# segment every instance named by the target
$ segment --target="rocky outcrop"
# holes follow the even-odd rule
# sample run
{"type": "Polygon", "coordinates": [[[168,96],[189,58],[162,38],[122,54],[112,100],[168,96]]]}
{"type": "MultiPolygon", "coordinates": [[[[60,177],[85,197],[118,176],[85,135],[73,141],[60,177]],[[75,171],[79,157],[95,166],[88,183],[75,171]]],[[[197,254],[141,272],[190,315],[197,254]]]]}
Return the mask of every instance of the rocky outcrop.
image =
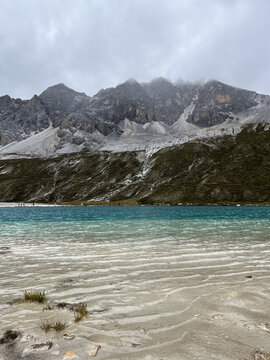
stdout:
{"type": "Polygon", "coordinates": [[[50,119],[54,127],[56,127],[62,124],[70,114],[75,113],[80,110],[84,108],[84,103],[88,101],[88,96],[83,93],[79,93],[67,87],[63,84],[59,84],[54,86],[50,87],[42,93],[39,97],[41,102],[45,108],[50,119]]]}
{"type": "Polygon", "coordinates": [[[167,125],[171,125],[176,122],[184,111],[187,106],[189,106],[193,98],[197,92],[200,86],[197,84],[192,84],[181,82],[174,84],[163,78],[155,79],[149,83],[141,84],[145,90],[153,100],[155,117],[156,121],[164,122],[167,125]]]}
{"type": "Polygon", "coordinates": [[[210,127],[219,124],[223,122],[234,114],[236,114],[248,109],[258,104],[256,100],[256,93],[254,92],[236,88],[226,85],[217,81],[211,81],[200,87],[193,112],[189,116],[187,120],[188,121],[200,127],[210,127]]]}
{"type": "Polygon", "coordinates": [[[0,100],[0,123],[1,145],[3,146],[13,141],[18,141],[22,140],[26,138],[32,133],[41,131],[47,128],[50,124],[50,119],[45,108],[42,103],[38,96],[35,95],[32,99],[26,101],[10,99],[9,97],[2,97],[0,100]]]}

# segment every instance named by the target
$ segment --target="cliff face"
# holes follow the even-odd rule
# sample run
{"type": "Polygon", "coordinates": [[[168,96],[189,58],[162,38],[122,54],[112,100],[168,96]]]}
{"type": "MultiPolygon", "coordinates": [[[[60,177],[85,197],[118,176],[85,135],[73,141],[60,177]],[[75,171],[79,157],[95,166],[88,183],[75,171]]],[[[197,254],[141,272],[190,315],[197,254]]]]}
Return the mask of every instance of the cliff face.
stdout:
{"type": "Polygon", "coordinates": [[[235,114],[239,113],[252,107],[258,104],[256,100],[256,93],[249,91],[228,86],[216,81],[211,81],[200,88],[193,112],[189,115],[188,121],[201,127],[210,127],[214,125],[220,124],[235,114]]]}
{"type": "Polygon", "coordinates": [[[99,133],[104,136],[113,135],[118,136],[122,135],[122,128],[118,125],[125,119],[140,125],[156,122],[169,127],[174,124],[187,109],[191,108],[186,119],[190,123],[195,125],[199,128],[208,127],[222,123],[230,119],[237,119],[237,114],[250,109],[259,104],[264,97],[250,91],[234,88],[216,81],[212,81],[205,84],[172,83],[162,78],[140,84],[134,80],[130,80],[113,88],[99,91],[95,96],[91,97],[68,88],[63,83],[50,87],[41,94],[27,101],[23,101],[19,99],[12,99],[8,96],[0,97],[0,143],[2,147],[11,142],[24,140],[32,134],[47,129],[50,125],[61,130],[58,134],[61,139],[80,130],[85,135],[81,136],[87,144],[87,134],[99,133]]]}

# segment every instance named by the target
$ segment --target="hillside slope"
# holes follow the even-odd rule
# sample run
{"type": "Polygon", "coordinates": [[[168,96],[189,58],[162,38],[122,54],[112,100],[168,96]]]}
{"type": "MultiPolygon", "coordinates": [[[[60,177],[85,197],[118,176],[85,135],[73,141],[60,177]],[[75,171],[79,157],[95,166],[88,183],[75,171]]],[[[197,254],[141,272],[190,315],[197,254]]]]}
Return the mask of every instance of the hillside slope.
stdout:
{"type": "Polygon", "coordinates": [[[12,159],[0,160],[0,201],[22,201],[61,202],[121,201],[127,199],[133,199],[142,204],[168,204],[189,203],[200,204],[238,202],[257,203],[270,202],[270,134],[269,125],[257,124],[259,125],[248,125],[236,136],[229,135],[210,139],[192,141],[181,145],[161,150],[148,157],[145,151],[137,151],[121,153],[83,151],[75,154],[65,154],[51,158],[12,159]]]}

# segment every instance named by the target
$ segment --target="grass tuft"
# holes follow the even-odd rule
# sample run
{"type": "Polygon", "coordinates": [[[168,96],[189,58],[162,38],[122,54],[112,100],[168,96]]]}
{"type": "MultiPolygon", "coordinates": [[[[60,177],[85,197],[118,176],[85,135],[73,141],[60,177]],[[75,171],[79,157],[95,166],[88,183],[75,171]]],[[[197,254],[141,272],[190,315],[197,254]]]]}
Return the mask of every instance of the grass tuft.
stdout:
{"type": "Polygon", "coordinates": [[[31,291],[29,292],[25,291],[24,296],[24,301],[29,302],[34,302],[43,303],[47,300],[46,299],[45,291],[42,292],[38,291],[31,291]]]}
{"type": "Polygon", "coordinates": [[[46,332],[46,333],[52,329],[52,323],[48,321],[44,322],[43,321],[41,325],[40,328],[46,332]]]}
{"type": "Polygon", "coordinates": [[[82,318],[86,317],[86,316],[88,313],[87,309],[87,305],[85,304],[81,304],[77,309],[74,314],[74,321],[77,322],[78,322],[83,319],[82,318]]]}
{"type": "Polygon", "coordinates": [[[58,321],[53,325],[53,329],[58,332],[63,331],[66,327],[67,326],[66,323],[58,321]]]}
{"type": "Polygon", "coordinates": [[[57,332],[63,331],[67,326],[67,324],[63,322],[59,321],[54,322],[50,321],[45,321],[47,322],[42,322],[40,328],[46,332],[51,331],[49,330],[53,329],[57,332]]]}

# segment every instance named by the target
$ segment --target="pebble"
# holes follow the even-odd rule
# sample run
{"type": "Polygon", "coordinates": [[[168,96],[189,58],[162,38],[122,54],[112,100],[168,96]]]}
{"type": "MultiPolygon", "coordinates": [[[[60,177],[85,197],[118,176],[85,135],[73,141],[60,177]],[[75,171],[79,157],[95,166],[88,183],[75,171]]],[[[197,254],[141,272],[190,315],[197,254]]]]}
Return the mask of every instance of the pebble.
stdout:
{"type": "Polygon", "coordinates": [[[92,356],[96,356],[98,352],[98,351],[101,347],[102,346],[99,345],[95,346],[95,347],[92,352],[92,356]]]}
{"type": "Polygon", "coordinates": [[[216,314],[212,316],[212,318],[217,320],[221,320],[224,316],[223,314],[216,314]]]}
{"type": "Polygon", "coordinates": [[[64,355],[64,356],[62,360],[77,358],[78,358],[78,355],[74,352],[71,350],[67,351],[64,355]]]}

